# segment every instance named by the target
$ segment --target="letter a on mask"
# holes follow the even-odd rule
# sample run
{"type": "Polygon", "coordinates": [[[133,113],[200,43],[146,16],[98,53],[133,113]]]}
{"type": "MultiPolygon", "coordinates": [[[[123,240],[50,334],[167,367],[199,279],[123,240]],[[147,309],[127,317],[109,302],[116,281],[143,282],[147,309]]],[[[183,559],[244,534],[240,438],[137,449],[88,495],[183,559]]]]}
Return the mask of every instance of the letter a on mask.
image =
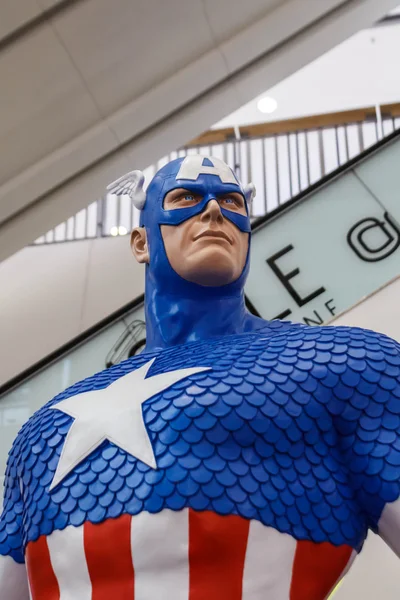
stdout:
{"type": "Polygon", "coordinates": [[[203,165],[204,157],[197,155],[190,156],[187,156],[182,163],[176,177],[176,180],[182,179],[191,180],[196,180],[201,174],[208,175],[215,175],[219,177],[222,183],[227,183],[238,184],[238,183],[231,169],[221,160],[215,157],[207,158],[208,162],[212,162],[212,166],[203,165]]]}

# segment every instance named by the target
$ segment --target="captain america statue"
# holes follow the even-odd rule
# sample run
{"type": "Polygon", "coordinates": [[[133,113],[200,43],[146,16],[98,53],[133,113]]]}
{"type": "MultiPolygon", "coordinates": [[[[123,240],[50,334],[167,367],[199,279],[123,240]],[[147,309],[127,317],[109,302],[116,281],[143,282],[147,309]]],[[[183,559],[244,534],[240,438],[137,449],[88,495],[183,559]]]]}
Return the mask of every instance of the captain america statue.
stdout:
{"type": "Polygon", "coordinates": [[[249,267],[251,229],[249,207],[255,188],[241,185],[232,170],[221,160],[194,155],[173,160],[158,171],[144,192],[141,172],[131,172],[129,191],[141,214],[140,226],[131,233],[132,252],[146,270],[146,346],[144,352],[71,386],[37,411],[21,429],[9,454],[0,529],[0,600],[107,600],[325,600],[361,551],[369,529],[373,530],[400,556],[400,345],[384,335],[356,328],[317,326],[262,319],[246,312],[243,290],[249,267]]]}

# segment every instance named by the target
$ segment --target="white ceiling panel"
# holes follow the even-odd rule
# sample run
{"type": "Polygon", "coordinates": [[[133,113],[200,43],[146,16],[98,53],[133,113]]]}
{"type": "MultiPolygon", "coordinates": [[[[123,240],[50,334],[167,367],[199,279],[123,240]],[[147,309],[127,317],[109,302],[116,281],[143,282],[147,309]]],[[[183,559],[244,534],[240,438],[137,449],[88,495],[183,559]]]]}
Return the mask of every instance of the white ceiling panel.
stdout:
{"type": "Polygon", "coordinates": [[[87,0],[84,4],[55,18],[52,23],[75,64],[81,73],[103,114],[109,115],[185,66],[207,51],[213,43],[211,33],[200,2],[189,2],[185,0],[169,0],[165,3],[158,0],[98,0],[87,0]]]}
{"type": "Polygon", "coordinates": [[[41,6],[44,10],[50,9],[63,4],[65,0],[36,0],[37,4],[41,6]]]}
{"type": "MultiPolygon", "coordinates": [[[[4,182],[55,150],[95,123],[99,117],[98,111],[66,51],[59,43],[52,29],[47,25],[33,31],[30,35],[0,54],[0,80],[3,84],[0,99],[0,148],[7,148],[0,163],[0,183],[4,182]]],[[[0,205],[0,218],[3,212],[0,205]]]]}
{"type": "Polygon", "coordinates": [[[282,4],[282,0],[233,0],[229,3],[225,0],[203,0],[204,8],[215,38],[215,41],[219,43],[223,42],[233,35],[251,25],[260,18],[262,18],[278,6],[282,4]]]}
{"type": "Polygon", "coordinates": [[[308,26],[335,9],[343,5],[343,0],[324,0],[318,3],[313,0],[298,0],[291,2],[282,2],[264,16],[259,18],[247,28],[240,31],[237,36],[221,44],[221,49],[231,73],[247,65],[251,57],[258,56],[280,45],[283,35],[288,39],[306,30],[308,26]]]}
{"type": "MultiPolygon", "coordinates": [[[[368,26],[398,4],[397,0],[245,0],[74,0],[60,3],[61,11],[37,23],[31,31],[19,36],[5,48],[0,46],[0,148],[3,157],[0,166],[0,261],[100,196],[109,180],[134,167],[142,168],[200,133],[225,116],[362,28],[368,26]]],[[[37,0],[39,7],[52,8],[57,3],[50,0],[37,0]]]]}
{"type": "Polygon", "coordinates": [[[38,16],[42,11],[40,4],[35,0],[1,0],[0,5],[0,40],[2,39],[34,18],[38,16]]]}

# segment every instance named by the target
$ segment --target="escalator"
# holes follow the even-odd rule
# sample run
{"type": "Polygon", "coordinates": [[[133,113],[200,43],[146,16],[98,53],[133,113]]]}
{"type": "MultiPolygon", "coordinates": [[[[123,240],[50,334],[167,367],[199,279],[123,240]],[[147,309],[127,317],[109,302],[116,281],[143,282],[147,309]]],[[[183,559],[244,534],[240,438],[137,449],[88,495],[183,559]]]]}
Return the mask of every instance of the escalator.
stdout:
{"type": "MultiPolygon", "coordinates": [[[[253,222],[252,264],[246,290],[248,309],[267,319],[279,318],[305,322],[310,325],[327,323],[400,274],[400,132],[397,131],[271,213],[253,222]]],[[[7,453],[18,430],[31,414],[57,393],[73,383],[143,350],[145,332],[144,323],[143,296],[138,298],[10,381],[0,388],[0,473],[4,472],[7,453]]]]}

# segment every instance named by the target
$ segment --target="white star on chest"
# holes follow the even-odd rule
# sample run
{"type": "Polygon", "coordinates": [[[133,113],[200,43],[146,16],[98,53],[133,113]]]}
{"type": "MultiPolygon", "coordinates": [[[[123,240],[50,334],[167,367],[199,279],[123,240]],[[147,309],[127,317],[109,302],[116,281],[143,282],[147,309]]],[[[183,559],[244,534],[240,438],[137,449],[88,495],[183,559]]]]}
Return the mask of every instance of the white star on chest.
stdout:
{"type": "Polygon", "coordinates": [[[180,369],[159,374],[146,378],[148,372],[155,359],[153,359],[139,368],[118,379],[104,389],[95,390],[75,395],[49,408],[69,414],[74,420],[66,437],[54,477],[49,489],[51,490],[61,482],[79,463],[87,457],[106,440],[114,444],[139,460],[156,470],[157,465],[149,435],[143,419],[142,406],[144,402],[160,392],[164,391],[175,383],[191,375],[210,369],[210,367],[199,367],[180,369]]]}

